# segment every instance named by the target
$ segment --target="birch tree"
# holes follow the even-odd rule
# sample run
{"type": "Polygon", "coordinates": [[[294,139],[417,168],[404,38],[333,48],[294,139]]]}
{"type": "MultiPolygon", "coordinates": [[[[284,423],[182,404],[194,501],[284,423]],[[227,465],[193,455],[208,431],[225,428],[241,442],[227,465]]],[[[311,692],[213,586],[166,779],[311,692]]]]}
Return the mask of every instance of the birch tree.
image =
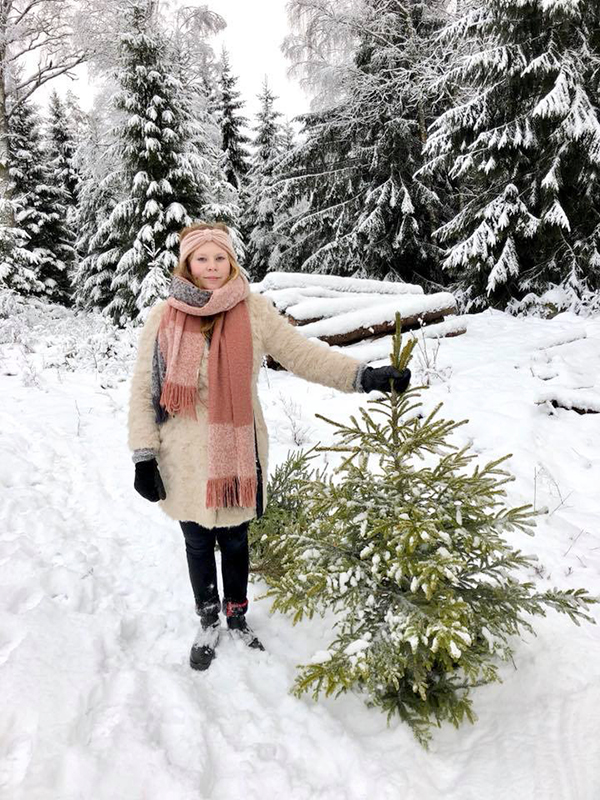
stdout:
{"type": "Polygon", "coordinates": [[[25,103],[37,89],[60,75],[71,75],[75,67],[83,62],[87,56],[86,50],[72,40],[73,22],[77,9],[73,0],[0,0],[0,201],[0,223],[13,226],[13,213],[9,201],[9,162],[7,137],[10,116],[20,104],[25,103]]]}

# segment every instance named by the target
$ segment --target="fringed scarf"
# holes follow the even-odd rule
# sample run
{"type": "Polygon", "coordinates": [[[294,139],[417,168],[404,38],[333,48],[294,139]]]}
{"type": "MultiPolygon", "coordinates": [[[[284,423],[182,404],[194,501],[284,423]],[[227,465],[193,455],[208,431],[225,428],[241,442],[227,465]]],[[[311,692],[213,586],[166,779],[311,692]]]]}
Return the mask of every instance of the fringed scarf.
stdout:
{"type": "Polygon", "coordinates": [[[250,293],[249,282],[240,275],[220,288],[211,291],[200,289],[182,276],[173,276],[170,295],[159,326],[153,357],[152,397],[157,423],[162,424],[170,415],[181,414],[197,420],[195,407],[198,400],[198,375],[206,343],[205,336],[200,330],[200,317],[224,313],[217,319],[213,328],[208,355],[208,475],[206,502],[207,508],[252,507],[256,504],[257,480],[251,385],[253,354],[249,312],[246,299],[250,293]]]}

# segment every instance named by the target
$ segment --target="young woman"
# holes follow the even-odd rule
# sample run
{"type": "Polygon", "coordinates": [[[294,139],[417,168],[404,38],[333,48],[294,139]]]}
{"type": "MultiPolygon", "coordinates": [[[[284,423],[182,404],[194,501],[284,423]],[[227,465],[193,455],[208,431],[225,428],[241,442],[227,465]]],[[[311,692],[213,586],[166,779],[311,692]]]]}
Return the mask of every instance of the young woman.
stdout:
{"type": "Polygon", "coordinates": [[[224,611],[229,631],[253,648],[264,649],[246,621],[249,556],[247,532],[249,520],[261,515],[266,501],[268,466],[268,435],[257,391],[258,374],[265,354],[270,354],[277,362],[300,377],[344,392],[390,390],[390,379],[398,391],[405,391],[411,377],[408,369],[401,373],[390,366],[374,369],[353,358],[308,340],[278,312],[271,299],[250,291],[249,283],[240,270],[227,227],[223,224],[197,223],[180,231],[180,259],[172,279],[169,297],[157,303],[151,310],[140,333],[136,365],[132,379],[129,412],[129,443],[135,468],[134,489],[180,523],[185,541],[189,573],[200,625],[190,653],[190,666],[206,670],[214,656],[220,631],[219,612],[224,611]],[[221,551],[223,592],[222,603],[218,592],[214,550],[217,540],[221,551]]]}

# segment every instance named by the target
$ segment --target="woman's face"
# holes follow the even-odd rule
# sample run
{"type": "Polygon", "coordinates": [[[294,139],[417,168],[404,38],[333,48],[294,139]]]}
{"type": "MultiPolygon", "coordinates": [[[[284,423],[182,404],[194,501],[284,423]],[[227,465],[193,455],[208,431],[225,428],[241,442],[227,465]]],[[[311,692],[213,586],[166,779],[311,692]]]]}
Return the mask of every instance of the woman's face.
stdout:
{"type": "Polygon", "coordinates": [[[227,252],[217,244],[209,241],[196,248],[189,257],[189,268],[197,284],[202,288],[212,290],[222,287],[229,276],[231,268],[227,252]]]}

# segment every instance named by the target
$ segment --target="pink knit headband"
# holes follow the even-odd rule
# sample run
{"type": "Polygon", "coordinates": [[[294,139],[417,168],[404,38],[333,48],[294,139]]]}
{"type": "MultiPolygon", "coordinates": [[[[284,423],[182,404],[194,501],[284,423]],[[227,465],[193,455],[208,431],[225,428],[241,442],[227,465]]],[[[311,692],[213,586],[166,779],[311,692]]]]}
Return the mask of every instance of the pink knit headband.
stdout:
{"type": "Polygon", "coordinates": [[[231,259],[237,260],[230,235],[224,231],[217,229],[203,229],[191,232],[184,237],[180,244],[180,263],[183,264],[187,258],[196,248],[209,241],[213,241],[227,252],[231,259]]]}

